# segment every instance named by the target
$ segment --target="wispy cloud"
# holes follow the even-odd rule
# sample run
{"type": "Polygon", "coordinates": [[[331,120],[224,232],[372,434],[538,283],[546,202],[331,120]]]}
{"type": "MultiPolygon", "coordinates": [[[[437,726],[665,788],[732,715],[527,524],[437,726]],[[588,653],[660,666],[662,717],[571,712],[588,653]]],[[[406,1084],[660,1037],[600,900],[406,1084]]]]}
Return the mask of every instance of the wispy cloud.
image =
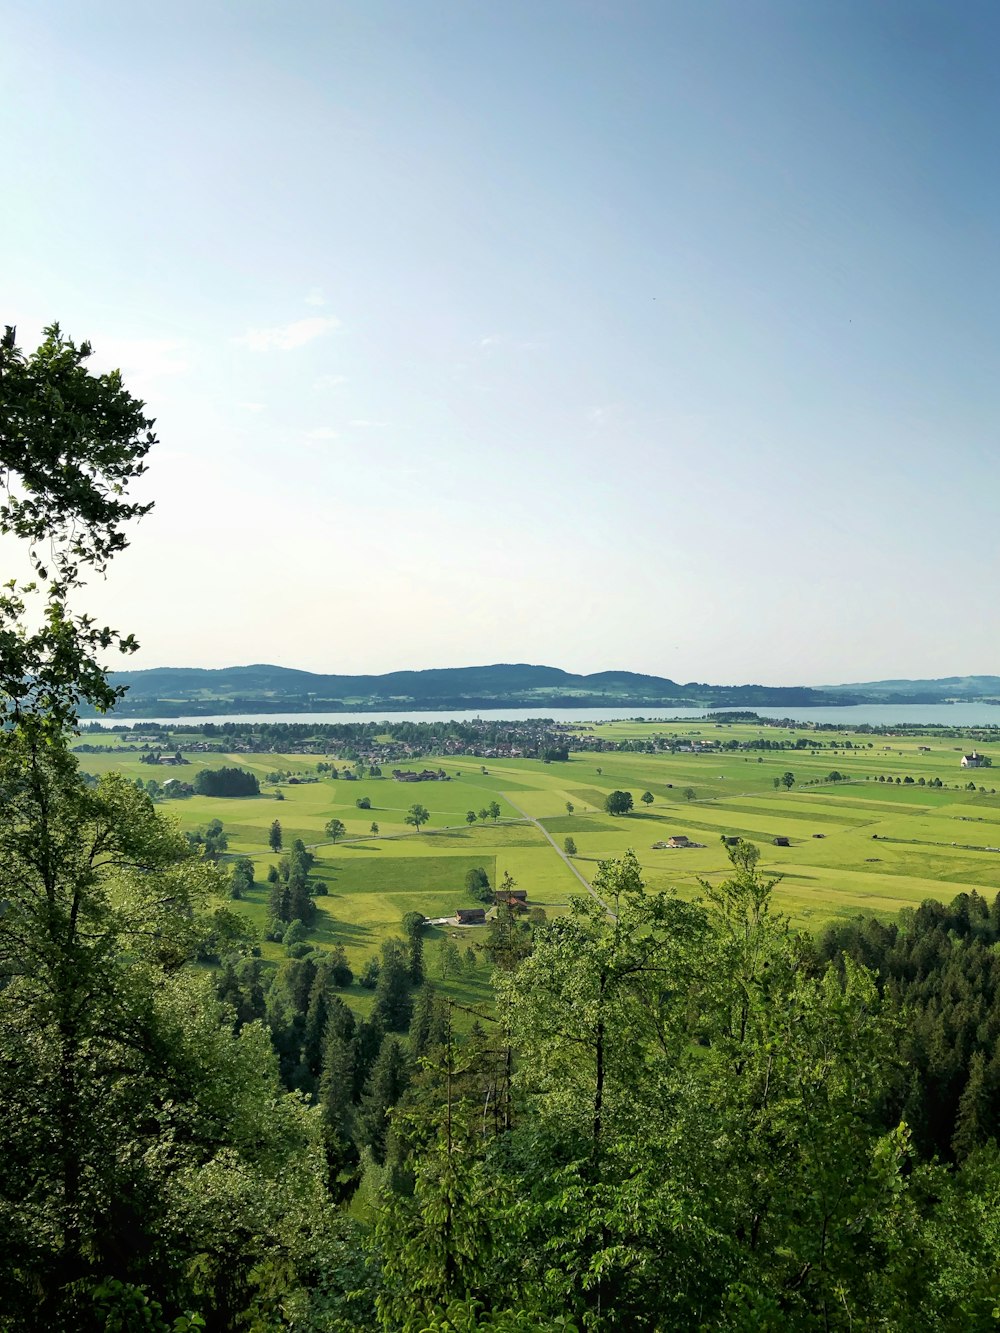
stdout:
{"type": "Polygon", "coordinates": [[[375,429],[385,427],[387,423],[382,421],[367,419],[352,419],[349,423],[350,427],[369,429],[375,429]]]}
{"type": "Polygon", "coordinates": [[[306,439],[313,441],[333,440],[339,437],[339,431],[327,426],[312,429],[306,433],[306,439]]]}
{"type": "Polygon", "coordinates": [[[304,298],[306,304],[311,306],[320,307],[326,305],[326,300],[320,288],[313,286],[304,298]]]}
{"type": "Polygon", "coordinates": [[[240,408],[251,413],[258,414],[266,410],[264,404],[253,402],[243,402],[239,404],[240,408]]]}
{"type": "Polygon", "coordinates": [[[235,343],[254,351],[283,350],[294,350],[340,327],[340,321],[331,316],[314,316],[285,325],[266,329],[250,329],[245,333],[233,339],[235,343]]]}
{"type": "Polygon", "coordinates": [[[314,390],[321,390],[338,387],[348,383],[348,377],[340,374],[325,374],[318,377],[315,381],[313,386],[314,390]]]}

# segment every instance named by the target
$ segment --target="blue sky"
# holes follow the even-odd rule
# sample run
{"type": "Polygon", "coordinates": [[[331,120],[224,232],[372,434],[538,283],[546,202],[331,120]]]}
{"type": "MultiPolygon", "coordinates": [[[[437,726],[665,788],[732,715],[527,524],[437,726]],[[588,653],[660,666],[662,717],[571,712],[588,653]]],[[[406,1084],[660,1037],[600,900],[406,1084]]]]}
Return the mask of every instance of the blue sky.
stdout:
{"type": "Polygon", "coordinates": [[[26,345],[54,318],[147,400],[161,439],[143,489],[157,504],[89,605],[143,642],[134,665],[213,665],[263,660],[333,672],[534,660],[586,671],[618,666],[688,679],[788,683],[1000,671],[996,521],[1000,86],[994,76],[1000,15],[995,3],[557,0],[357,0],[353,3],[7,3],[0,3],[4,197],[0,322],[16,322],[26,345]]]}

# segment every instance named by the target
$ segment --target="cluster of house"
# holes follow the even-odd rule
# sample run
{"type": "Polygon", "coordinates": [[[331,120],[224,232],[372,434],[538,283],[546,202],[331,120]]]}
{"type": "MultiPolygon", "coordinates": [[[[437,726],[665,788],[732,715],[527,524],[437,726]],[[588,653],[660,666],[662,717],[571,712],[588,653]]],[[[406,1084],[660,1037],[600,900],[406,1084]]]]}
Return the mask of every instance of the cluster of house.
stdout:
{"type": "MultiPolygon", "coordinates": [[[[656,842],[652,845],[654,849],[687,849],[702,848],[707,845],[692,840],[685,835],[674,835],[667,839],[656,842]]],[[[788,837],[777,836],[772,839],[773,845],[787,847],[791,845],[788,837]]],[[[738,836],[729,836],[724,839],[727,845],[736,845],[739,841],[738,836]]],[[[822,834],[813,836],[822,837],[822,834]]]]}
{"type": "MultiPolygon", "coordinates": [[[[494,897],[494,906],[505,906],[518,913],[527,912],[529,908],[526,891],[521,889],[513,889],[507,893],[495,892],[494,897]]],[[[475,907],[459,907],[455,913],[455,923],[464,926],[485,925],[487,918],[487,909],[483,906],[475,907]]]]}
{"type": "Polygon", "coordinates": [[[393,769],[391,775],[394,780],[402,782],[445,781],[452,780],[442,769],[435,770],[425,769],[419,772],[408,770],[393,769]]]}

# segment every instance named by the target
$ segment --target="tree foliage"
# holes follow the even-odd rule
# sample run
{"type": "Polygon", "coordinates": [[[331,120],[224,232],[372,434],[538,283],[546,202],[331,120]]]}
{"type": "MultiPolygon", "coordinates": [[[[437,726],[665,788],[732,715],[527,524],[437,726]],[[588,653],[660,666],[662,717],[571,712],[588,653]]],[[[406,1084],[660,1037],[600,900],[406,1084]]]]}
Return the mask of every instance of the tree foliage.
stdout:
{"type": "Polygon", "coordinates": [[[413,827],[418,833],[423,824],[427,823],[430,817],[429,811],[425,807],[420,804],[412,804],[404,818],[404,823],[413,827]]]}
{"type": "Polygon", "coordinates": [[[613,815],[624,815],[630,813],[633,808],[633,799],[630,792],[615,789],[605,797],[604,807],[607,813],[613,815]]]}
{"type": "Polygon", "coordinates": [[[260,794],[259,781],[254,773],[236,767],[224,767],[217,769],[201,769],[194,778],[193,786],[196,794],[218,797],[234,797],[255,796],[260,794]]]}
{"type": "Polygon", "coordinates": [[[105,711],[122,693],[110,685],[100,656],[113,646],[128,654],[137,647],[135,640],[72,610],[71,598],[89,573],[103,574],[111,558],[127,546],[126,525],[147,513],[152,506],[127,499],[127,486],[145,471],[145,456],[155,440],[144,406],[124,389],[119,372],[93,375],[86,366],[92,350],[89,343],[74,344],[55,323],[45,329],[42,345],[27,356],[16,344],[15,329],[7,327],[0,344],[0,531],[27,542],[36,579],[28,584],[7,583],[0,597],[0,721],[32,717],[55,733],[73,721],[81,699],[105,711]]]}

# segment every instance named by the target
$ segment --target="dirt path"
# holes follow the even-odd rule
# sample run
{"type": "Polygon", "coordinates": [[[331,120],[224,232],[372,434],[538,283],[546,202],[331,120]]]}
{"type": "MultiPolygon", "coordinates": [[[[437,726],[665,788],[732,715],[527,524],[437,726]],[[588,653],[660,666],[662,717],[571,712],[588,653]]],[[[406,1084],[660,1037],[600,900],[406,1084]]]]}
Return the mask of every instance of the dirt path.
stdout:
{"type": "Polygon", "coordinates": [[[608,905],[579,870],[569,857],[539,820],[528,815],[512,798],[509,793],[503,792],[504,799],[516,810],[520,813],[524,821],[535,826],[540,831],[588,893],[596,899],[610,916],[615,916],[608,905]]]}

